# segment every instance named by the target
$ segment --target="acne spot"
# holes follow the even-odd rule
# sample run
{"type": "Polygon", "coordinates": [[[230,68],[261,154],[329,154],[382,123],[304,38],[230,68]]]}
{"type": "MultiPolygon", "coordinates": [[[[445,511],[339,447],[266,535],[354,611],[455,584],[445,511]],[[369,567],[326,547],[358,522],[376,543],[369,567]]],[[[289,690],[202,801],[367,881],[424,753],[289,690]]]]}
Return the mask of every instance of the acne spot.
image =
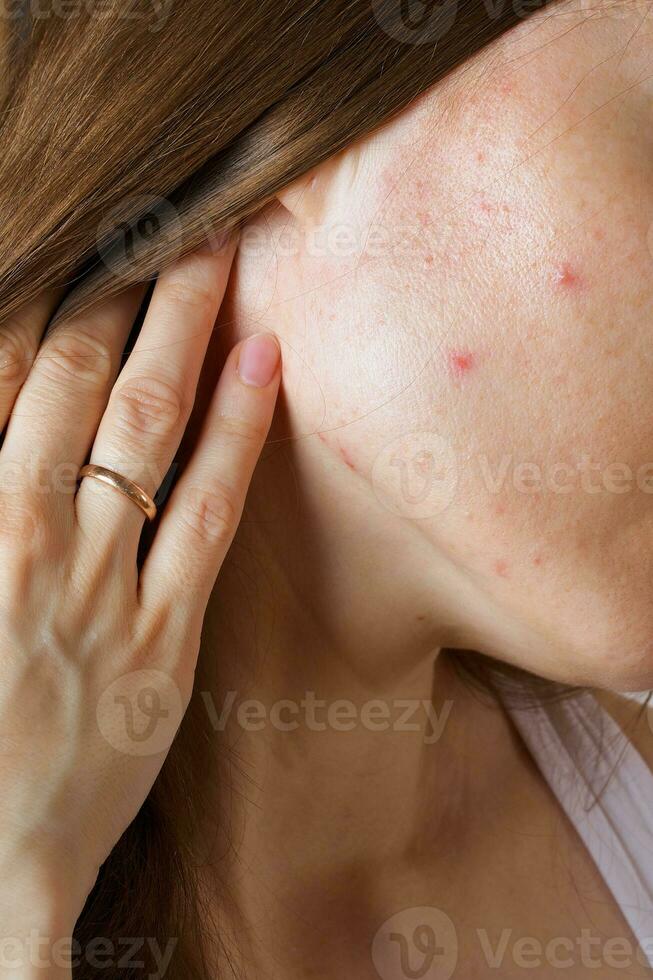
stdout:
{"type": "Polygon", "coordinates": [[[475,357],[474,353],[468,350],[451,350],[448,355],[449,365],[451,370],[455,377],[461,378],[469,374],[475,366],[475,357]]]}
{"type": "Polygon", "coordinates": [[[533,565],[537,567],[541,567],[543,564],[543,557],[540,555],[536,555],[533,559],[533,565]]]}
{"type": "Polygon", "coordinates": [[[427,253],[424,260],[425,264],[429,266],[433,264],[434,258],[432,254],[431,253],[427,253]]]}
{"type": "Polygon", "coordinates": [[[556,285],[566,290],[575,289],[579,287],[582,283],[581,277],[578,273],[570,264],[565,262],[556,267],[554,275],[554,281],[556,285]]]}
{"type": "Polygon", "coordinates": [[[494,565],[494,570],[497,576],[504,578],[509,578],[509,568],[508,563],[504,560],[497,560],[494,565]]]}
{"type": "Polygon", "coordinates": [[[476,153],[476,160],[480,163],[484,163],[486,159],[486,155],[484,151],[480,150],[479,149],[476,153]]]}
{"type": "Polygon", "coordinates": [[[499,504],[495,506],[494,512],[497,516],[501,516],[505,514],[506,513],[506,509],[504,505],[503,504],[499,504]]]}
{"type": "Polygon", "coordinates": [[[605,237],[605,233],[603,229],[598,226],[593,232],[593,237],[598,241],[602,241],[605,237]]]}

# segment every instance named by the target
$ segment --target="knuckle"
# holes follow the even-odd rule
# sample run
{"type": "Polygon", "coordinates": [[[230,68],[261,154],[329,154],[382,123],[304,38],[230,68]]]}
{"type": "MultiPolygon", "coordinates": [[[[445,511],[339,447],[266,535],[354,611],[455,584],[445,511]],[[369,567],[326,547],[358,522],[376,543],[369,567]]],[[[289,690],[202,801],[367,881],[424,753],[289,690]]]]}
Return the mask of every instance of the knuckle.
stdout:
{"type": "Polygon", "coordinates": [[[217,418],[216,422],[217,434],[229,442],[239,444],[245,449],[260,449],[268,431],[261,421],[249,418],[222,415],[217,418]]]}
{"type": "Polygon", "coordinates": [[[231,540],[238,524],[238,511],[232,495],[226,487],[217,486],[210,490],[199,487],[192,487],[185,496],[183,518],[188,529],[204,544],[224,543],[231,540]]]}
{"type": "Polygon", "coordinates": [[[214,267],[207,259],[201,256],[192,256],[186,258],[167,272],[165,283],[165,292],[166,300],[176,309],[188,310],[192,312],[207,313],[212,311],[217,304],[217,280],[214,267]]]}
{"type": "Polygon", "coordinates": [[[185,419],[186,411],[181,395],[171,384],[153,377],[130,378],[116,393],[116,409],[118,425],[126,434],[166,437],[176,434],[185,419]]]}
{"type": "Polygon", "coordinates": [[[31,348],[25,337],[21,336],[21,332],[10,328],[0,329],[0,386],[8,384],[14,386],[19,386],[25,381],[34,359],[35,351],[33,347],[31,348]]]}
{"type": "Polygon", "coordinates": [[[103,387],[109,382],[112,371],[112,359],[110,350],[104,341],[90,333],[77,330],[59,330],[54,333],[37,358],[37,362],[48,378],[58,383],[75,384],[81,383],[94,387],[103,387]]]}
{"type": "Polygon", "coordinates": [[[3,490],[0,494],[0,541],[13,547],[19,546],[22,552],[31,552],[42,550],[48,536],[48,529],[44,516],[35,505],[27,496],[3,490]]]}

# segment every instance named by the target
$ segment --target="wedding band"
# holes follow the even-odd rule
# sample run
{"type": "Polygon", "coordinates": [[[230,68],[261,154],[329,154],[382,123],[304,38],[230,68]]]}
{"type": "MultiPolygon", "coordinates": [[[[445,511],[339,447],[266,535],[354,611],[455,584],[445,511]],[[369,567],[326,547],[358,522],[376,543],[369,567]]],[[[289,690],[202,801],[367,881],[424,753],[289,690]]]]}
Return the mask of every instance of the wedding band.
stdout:
{"type": "Polygon", "coordinates": [[[131,500],[143,511],[147,518],[151,520],[156,516],[157,508],[152,498],[139,485],[118,473],[102,466],[91,464],[87,464],[80,469],[78,479],[89,476],[117,489],[131,500]]]}

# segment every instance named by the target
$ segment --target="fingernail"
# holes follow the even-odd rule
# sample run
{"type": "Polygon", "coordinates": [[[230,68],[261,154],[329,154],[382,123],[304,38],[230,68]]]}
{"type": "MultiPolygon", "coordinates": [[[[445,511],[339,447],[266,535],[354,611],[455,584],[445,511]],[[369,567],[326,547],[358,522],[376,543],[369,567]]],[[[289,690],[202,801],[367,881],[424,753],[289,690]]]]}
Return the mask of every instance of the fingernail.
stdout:
{"type": "Polygon", "coordinates": [[[263,387],[269,384],[274,376],[280,360],[280,350],[279,345],[273,334],[256,334],[244,341],[241,347],[238,360],[238,373],[242,381],[247,384],[258,387],[263,387]]]}

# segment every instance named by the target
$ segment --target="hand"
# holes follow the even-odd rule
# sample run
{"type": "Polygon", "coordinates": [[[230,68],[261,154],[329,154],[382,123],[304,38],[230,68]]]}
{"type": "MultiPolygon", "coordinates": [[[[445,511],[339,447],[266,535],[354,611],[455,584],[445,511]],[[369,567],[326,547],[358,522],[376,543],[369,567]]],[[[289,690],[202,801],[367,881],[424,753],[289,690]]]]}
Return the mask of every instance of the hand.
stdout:
{"type": "Polygon", "coordinates": [[[207,346],[224,293],[235,248],[234,242],[217,254],[209,248],[182,260],[160,275],[134,348],[118,375],[122,353],[144,293],[140,286],[48,331],[38,345],[58,297],[43,296],[0,332],[0,338],[20,351],[0,358],[0,428],[8,427],[0,455],[0,919],[5,930],[38,927],[34,905],[54,890],[64,927],[73,927],[102,863],[144,801],[160,769],[190,698],[203,617],[215,579],[239,521],[249,481],[269,428],[280,381],[279,346],[271,334],[243,341],[229,354],[193,452],[166,505],[141,569],[136,559],[145,516],[137,504],[115,488],[86,476],[76,492],[78,470],[87,460],[121,473],[153,496],[174,459],[189,419],[207,346]]]}

